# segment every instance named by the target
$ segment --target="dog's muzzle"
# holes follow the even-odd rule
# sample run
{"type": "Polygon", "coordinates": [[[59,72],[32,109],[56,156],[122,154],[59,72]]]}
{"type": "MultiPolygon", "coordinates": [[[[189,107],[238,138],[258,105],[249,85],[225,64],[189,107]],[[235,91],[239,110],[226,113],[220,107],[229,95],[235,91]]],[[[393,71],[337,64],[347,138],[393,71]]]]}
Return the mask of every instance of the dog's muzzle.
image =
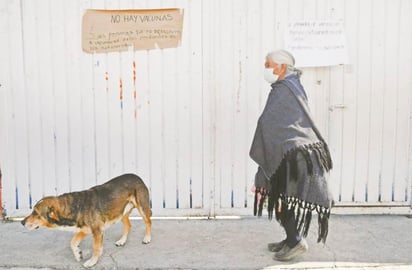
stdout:
{"type": "Polygon", "coordinates": [[[29,224],[28,226],[26,223],[26,219],[28,218],[26,218],[22,220],[21,223],[24,227],[30,230],[37,229],[40,227],[38,226],[33,226],[29,224]]]}

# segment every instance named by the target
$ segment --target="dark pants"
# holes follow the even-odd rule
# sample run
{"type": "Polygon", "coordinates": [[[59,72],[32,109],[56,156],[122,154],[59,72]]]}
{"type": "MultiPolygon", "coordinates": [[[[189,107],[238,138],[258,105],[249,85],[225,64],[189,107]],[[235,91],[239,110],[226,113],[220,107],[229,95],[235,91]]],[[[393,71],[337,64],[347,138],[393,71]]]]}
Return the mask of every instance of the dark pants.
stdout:
{"type": "Polygon", "coordinates": [[[301,237],[297,229],[297,223],[293,212],[289,212],[288,214],[282,217],[281,224],[285,230],[287,236],[286,240],[286,244],[291,248],[295,246],[301,239],[301,237]]]}

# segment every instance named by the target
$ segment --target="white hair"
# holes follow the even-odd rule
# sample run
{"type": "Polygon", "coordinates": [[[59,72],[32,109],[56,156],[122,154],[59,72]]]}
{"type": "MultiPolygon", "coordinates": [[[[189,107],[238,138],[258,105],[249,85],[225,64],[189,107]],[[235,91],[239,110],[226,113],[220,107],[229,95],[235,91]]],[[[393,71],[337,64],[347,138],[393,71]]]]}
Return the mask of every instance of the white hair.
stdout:
{"type": "Polygon", "coordinates": [[[285,50],[277,50],[271,52],[267,54],[266,58],[269,59],[279,65],[284,64],[286,65],[287,69],[286,75],[292,74],[293,73],[300,77],[302,73],[302,71],[296,68],[295,67],[295,59],[293,55],[289,52],[285,50]]]}

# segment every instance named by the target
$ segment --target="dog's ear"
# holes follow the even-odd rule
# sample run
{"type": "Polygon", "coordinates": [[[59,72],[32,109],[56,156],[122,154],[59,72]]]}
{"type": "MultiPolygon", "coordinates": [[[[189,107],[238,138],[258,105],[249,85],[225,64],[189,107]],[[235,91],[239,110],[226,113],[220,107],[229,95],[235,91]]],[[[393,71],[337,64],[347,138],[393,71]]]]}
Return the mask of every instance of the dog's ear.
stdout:
{"type": "Polygon", "coordinates": [[[59,216],[54,208],[55,207],[48,207],[47,217],[50,222],[54,223],[58,223],[59,221],[59,216]]]}

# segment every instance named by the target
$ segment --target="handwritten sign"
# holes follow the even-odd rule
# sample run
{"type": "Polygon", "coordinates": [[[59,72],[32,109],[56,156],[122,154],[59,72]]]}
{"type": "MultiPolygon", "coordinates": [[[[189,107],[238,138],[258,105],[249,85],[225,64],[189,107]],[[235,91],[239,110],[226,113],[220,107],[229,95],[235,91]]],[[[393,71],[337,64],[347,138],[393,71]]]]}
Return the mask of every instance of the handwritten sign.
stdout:
{"type": "Polygon", "coordinates": [[[289,22],[285,35],[285,48],[293,54],[295,58],[297,67],[331,66],[348,63],[347,48],[345,35],[344,31],[343,22],[339,21],[297,21],[293,22],[289,22]]]}
{"type": "Polygon", "coordinates": [[[87,10],[83,16],[82,27],[82,47],[85,52],[90,53],[101,53],[119,51],[126,51],[131,47],[135,50],[146,50],[164,48],[174,48],[180,46],[182,34],[183,18],[183,9],[151,9],[149,10],[87,10]]]}

